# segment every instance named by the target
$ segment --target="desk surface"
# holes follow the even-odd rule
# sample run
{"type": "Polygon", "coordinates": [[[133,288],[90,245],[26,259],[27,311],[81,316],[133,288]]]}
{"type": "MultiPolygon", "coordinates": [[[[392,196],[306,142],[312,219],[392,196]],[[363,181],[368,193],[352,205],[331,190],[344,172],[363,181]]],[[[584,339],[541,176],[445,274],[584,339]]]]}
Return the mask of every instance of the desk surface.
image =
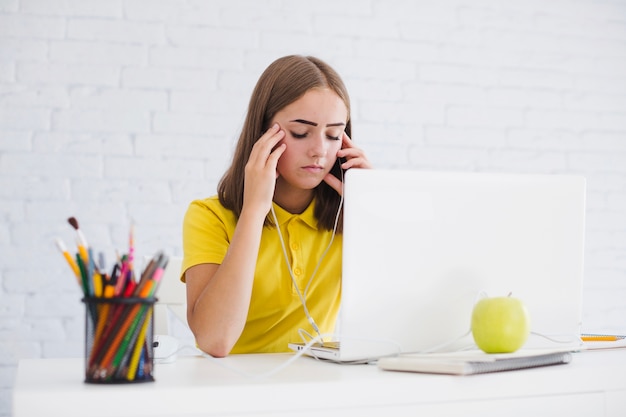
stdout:
{"type": "Polygon", "coordinates": [[[155,364],[155,382],[118,385],[97,385],[83,383],[83,359],[32,359],[19,361],[13,396],[14,417],[39,416],[201,416],[235,415],[242,416],[298,415],[311,416],[345,416],[357,411],[360,416],[398,415],[414,416],[418,412],[452,415],[511,416],[521,415],[622,416],[626,414],[626,379],[622,374],[626,367],[626,349],[574,353],[570,364],[507,372],[467,376],[434,375],[383,371],[372,365],[341,365],[316,361],[310,358],[299,358],[284,369],[268,377],[254,377],[275,369],[293,357],[289,354],[232,355],[222,359],[209,359],[201,357],[180,357],[172,364],[155,364]]]}

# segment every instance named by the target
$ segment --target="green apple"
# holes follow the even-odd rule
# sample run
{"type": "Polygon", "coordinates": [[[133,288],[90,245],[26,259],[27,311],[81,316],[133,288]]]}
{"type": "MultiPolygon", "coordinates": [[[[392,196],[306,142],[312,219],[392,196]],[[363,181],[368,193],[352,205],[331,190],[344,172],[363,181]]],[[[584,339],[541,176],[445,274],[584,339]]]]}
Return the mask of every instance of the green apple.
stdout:
{"type": "Polygon", "coordinates": [[[477,346],[486,353],[512,353],[524,345],[530,333],[530,320],[528,312],[522,301],[514,297],[508,296],[484,298],[477,302],[472,311],[471,325],[472,335],[477,346]]]}

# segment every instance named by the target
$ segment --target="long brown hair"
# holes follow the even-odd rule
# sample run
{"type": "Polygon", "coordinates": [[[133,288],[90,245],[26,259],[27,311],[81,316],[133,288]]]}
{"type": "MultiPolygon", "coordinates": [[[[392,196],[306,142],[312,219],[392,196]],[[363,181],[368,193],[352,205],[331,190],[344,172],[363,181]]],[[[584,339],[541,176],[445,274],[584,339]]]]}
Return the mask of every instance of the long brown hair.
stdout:
{"type": "MultiPolygon", "coordinates": [[[[277,112],[300,98],[308,91],[315,88],[328,88],[335,92],[345,103],[348,116],[345,131],[351,138],[350,102],[346,87],[337,72],[320,59],[309,56],[290,55],[277,59],[263,72],[253,91],[244,124],[235,151],[232,163],[218,184],[218,196],[223,206],[233,211],[238,218],[242,211],[244,190],[244,171],[254,144],[269,127],[271,121],[277,112]]],[[[313,190],[317,201],[315,211],[319,226],[323,229],[332,230],[340,203],[341,196],[324,181],[313,190]]],[[[336,177],[342,178],[338,161],[331,171],[336,177]]],[[[338,232],[342,230],[343,210],[342,210],[337,228],[338,232]]],[[[266,225],[271,224],[270,220],[266,218],[266,225]]]]}

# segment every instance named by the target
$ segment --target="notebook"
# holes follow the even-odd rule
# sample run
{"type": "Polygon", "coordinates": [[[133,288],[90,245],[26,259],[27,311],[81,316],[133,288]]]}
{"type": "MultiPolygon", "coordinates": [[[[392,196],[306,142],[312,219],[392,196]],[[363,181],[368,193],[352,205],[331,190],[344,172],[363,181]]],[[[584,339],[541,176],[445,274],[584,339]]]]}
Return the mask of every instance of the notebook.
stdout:
{"type": "MultiPolygon", "coordinates": [[[[408,352],[456,351],[473,345],[470,329],[471,310],[481,293],[491,296],[513,295],[524,301],[530,315],[532,333],[523,349],[579,347],[581,326],[585,208],[585,179],[580,176],[488,173],[427,172],[405,170],[352,169],[345,175],[342,289],[342,301],[335,334],[338,350],[316,345],[306,351],[313,356],[337,361],[364,362],[408,352]]],[[[293,343],[290,348],[302,351],[302,345],[293,343]]]]}
{"type": "Polygon", "coordinates": [[[456,353],[408,354],[391,357],[385,357],[378,360],[377,365],[380,369],[391,371],[462,375],[469,375],[516,370],[545,366],[570,363],[573,355],[568,351],[553,351],[531,350],[531,351],[502,354],[487,354],[481,351],[474,351],[460,354],[456,353]]]}

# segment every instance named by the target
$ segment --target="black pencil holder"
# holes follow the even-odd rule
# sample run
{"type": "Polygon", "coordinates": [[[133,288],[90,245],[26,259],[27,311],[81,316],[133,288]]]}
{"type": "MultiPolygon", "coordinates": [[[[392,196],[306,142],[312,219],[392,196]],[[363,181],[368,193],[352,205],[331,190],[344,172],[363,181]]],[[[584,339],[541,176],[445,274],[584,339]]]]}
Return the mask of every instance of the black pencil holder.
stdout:
{"type": "Polygon", "coordinates": [[[153,356],[154,304],[157,298],[121,297],[108,298],[92,297],[86,297],[81,300],[85,303],[85,382],[107,384],[148,382],[153,381],[153,356]]]}

